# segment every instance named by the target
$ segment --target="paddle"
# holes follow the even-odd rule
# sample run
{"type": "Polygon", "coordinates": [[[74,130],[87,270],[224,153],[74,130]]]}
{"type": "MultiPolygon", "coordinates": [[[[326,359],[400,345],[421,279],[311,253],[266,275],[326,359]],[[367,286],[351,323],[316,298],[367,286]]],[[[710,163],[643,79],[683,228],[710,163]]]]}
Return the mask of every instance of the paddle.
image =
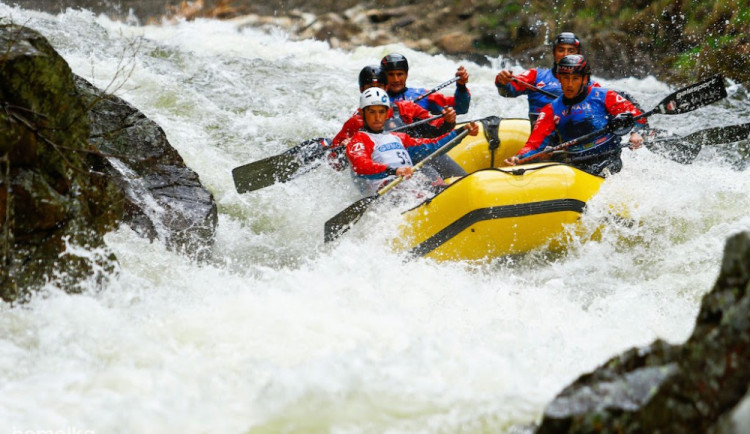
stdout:
{"type": "Polygon", "coordinates": [[[514,81],[531,89],[541,93],[553,99],[555,99],[559,97],[561,95],[557,95],[548,91],[542,89],[532,84],[523,81],[513,76],[509,77],[514,81]]]}
{"type": "Polygon", "coordinates": [[[675,91],[662,100],[654,109],[636,116],[628,116],[624,113],[613,119],[606,127],[553,147],[547,147],[537,153],[518,160],[516,164],[522,164],[581,143],[585,143],[606,133],[610,133],[618,135],[624,135],[631,131],[637,120],[657,113],[671,115],[686,113],[715,102],[726,97],[727,95],[722,76],[718,74],[709,78],[675,91]]]}
{"type": "MultiPolygon", "coordinates": [[[[286,182],[299,176],[316,167],[327,153],[323,137],[304,141],[280,154],[237,167],[232,170],[233,179],[238,192],[243,193],[260,189],[274,184],[286,182]]],[[[416,98],[413,102],[418,101],[457,81],[460,78],[456,76],[432,89],[416,98]]],[[[425,123],[436,119],[441,116],[436,116],[420,122],[425,123]]],[[[406,129],[418,125],[416,122],[401,129],[406,129]]]]}
{"type": "Polygon", "coordinates": [[[683,137],[658,137],[648,140],[644,143],[649,149],[658,154],[666,157],[683,164],[688,164],[693,162],[701,150],[704,144],[708,144],[731,143],[747,139],[750,135],[750,123],[721,127],[716,127],[700,130],[683,137]]]}
{"type": "Polygon", "coordinates": [[[286,182],[314,168],[320,163],[320,159],[325,155],[325,149],[323,145],[324,138],[318,138],[305,141],[280,154],[237,167],[232,170],[232,174],[236,189],[240,194],[272,185],[277,182],[286,182]]]}
{"type": "MultiPolygon", "coordinates": [[[[375,194],[361,199],[355,202],[324,223],[324,239],[326,243],[334,240],[344,233],[355,223],[361,218],[370,206],[373,203],[401,182],[404,178],[399,176],[382,188],[375,194]]],[[[418,170],[430,161],[446,153],[456,146],[470,132],[465,129],[450,141],[413,166],[414,171],[418,170]]]]}
{"type": "Polygon", "coordinates": [[[399,127],[394,128],[390,130],[385,130],[387,133],[400,131],[410,129],[410,128],[425,124],[441,118],[444,114],[440,114],[414,122],[410,124],[406,124],[399,127]]]}
{"type": "Polygon", "coordinates": [[[412,102],[416,102],[436,92],[441,89],[442,89],[459,80],[459,76],[456,76],[440,84],[434,88],[412,100],[412,102]]]}

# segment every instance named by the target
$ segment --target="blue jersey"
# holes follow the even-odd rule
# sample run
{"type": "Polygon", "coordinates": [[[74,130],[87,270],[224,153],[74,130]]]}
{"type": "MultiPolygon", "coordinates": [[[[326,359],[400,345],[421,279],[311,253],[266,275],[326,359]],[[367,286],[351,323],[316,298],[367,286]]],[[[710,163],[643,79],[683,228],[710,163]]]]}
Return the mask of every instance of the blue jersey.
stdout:
{"type": "MultiPolygon", "coordinates": [[[[543,107],[551,102],[553,98],[537,90],[524,85],[515,81],[511,80],[508,84],[504,85],[497,84],[498,91],[502,96],[511,97],[517,97],[523,95],[528,96],[529,112],[530,119],[536,120],[543,107]]],[[[537,87],[558,96],[562,96],[562,89],[559,82],[550,69],[544,68],[533,68],[513,77],[519,80],[537,87]]]]}
{"type": "MultiPolygon", "coordinates": [[[[563,142],[571,140],[602,129],[618,114],[628,112],[636,116],[642,113],[632,103],[616,92],[599,87],[589,87],[587,96],[581,101],[571,105],[566,104],[561,96],[543,108],[526,144],[517,154],[524,156],[530,155],[540,150],[541,145],[547,137],[556,131],[563,142]]],[[[587,143],[577,144],[567,148],[568,153],[583,153],[590,155],[605,154],[619,149],[620,137],[609,133],[603,134],[587,143]]],[[[636,123],[636,128],[641,127],[647,121],[643,118],[636,123]]]]}
{"type": "Polygon", "coordinates": [[[448,97],[439,93],[433,93],[422,99],[414,101],[420,96],[428,92],[428,90],[423,88],[405,88],[398,93],[388,92],[391,101],[407,100],[412,101],[434,114],[440,114],[445,107],[449,106],[453,107],[458,115],[468,113],[471,99],[470,93],[465,85],[457,84],[456,90],[453,97],[448,97]]]}

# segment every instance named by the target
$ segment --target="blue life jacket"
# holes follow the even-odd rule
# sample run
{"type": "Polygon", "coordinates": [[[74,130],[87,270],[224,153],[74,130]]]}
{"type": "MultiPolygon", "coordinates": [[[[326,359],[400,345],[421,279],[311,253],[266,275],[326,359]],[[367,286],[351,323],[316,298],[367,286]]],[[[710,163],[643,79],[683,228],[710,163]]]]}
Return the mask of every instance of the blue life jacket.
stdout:
{"type": "MultiPolygon", "coordinates": [[[[434,99],[432,94],[415,102],[418,97],[428,92],[426,88],[410,88],[406,87],[399,93],[388,92],[389,98],[393,101],[405,100],[412,101],[434,114],[440,114],[445,107],[437,103],[434,99]]],[[[454,108],[457,114],[464,114],[468,112],[471,98],[470,94],[465,86],[457,86],[454,96],[454,108]]]]}
{"type": "MultiPolygon", "coordinates": [[[[558,121],[556,129],[563,143],[592,132],[604,129],[612,117],[608,112],[605,104],[605,100],[608,89],[592,87],[586,97],[580,102],[569,106],[564,103],[562,98],[555,99],[551,104],[554,115],[558,121]]],[[[567,152],[579,155],[591,156],[603,154],[615,153],[620,147],[621,140],[619,136],[609,133],[604,133],[589,142],[574,145],[567,148],[567,152]]]]}
{"type": "MultiPolygon", "coordinates": [[[[529,112],[530,120],[535,121],[543,107],[554,100],[543,93],[518,83],[512,81],[503,87],[507,96],[514,97],[525,95],[528,97],[529,112]]],[[[533,85],[543,90],[559,96],[563,95],[561,84],[553,74],[551,69],[545,68],[536,68],[536,79],[533,85]]]]}

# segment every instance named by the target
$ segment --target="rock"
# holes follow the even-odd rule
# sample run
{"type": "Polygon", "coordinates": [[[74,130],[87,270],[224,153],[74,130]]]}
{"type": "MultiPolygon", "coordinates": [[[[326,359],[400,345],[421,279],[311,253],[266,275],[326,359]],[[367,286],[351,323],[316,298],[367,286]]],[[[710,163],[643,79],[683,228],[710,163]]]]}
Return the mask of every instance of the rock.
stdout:
{"type": "Polygon", "coordinates": [[[634,349],[612,359],[592,373],[584,375],[562,391],[548,406],[536,433],[634,432],[731,432],[732,426],[731,415],[739,411],[740,403],[747,394],[750,379],[750,293],[750,231],[732,236],[727,242],[720,275],[712,290],[704,297],[692,336],[684,344],[674,346],[658,341],[646,348],[634,349]]]}
{"type": "Polygon", "coordinates": [[[3,153],[0,157],[0,297],[7,301],[22,300],[49,282],[69,292],[77,292],[105,282],[115,266],[115,257],[104,245],[103,234],[116,227],[123,213],[121,192],[112,181],[90,168],[96,161],[96,150],[89,142],[90,128],[85,105],[79,95],[69,66],[55,51],[44,37],[29,28],[7,24],[0,26],[0,42],[4,48],[4,54],[0,61],[0,101],[0,141],[3,153]],[[83,246],[88,253],[77,253],[76,246],[83,246]]]}
{"type": "Polygon", "coordinates": [[[469,53],[473,51],[473,38],[468,34],[460,32],[453,32],[440,37],[434,44],[441,49],[447,54],[454,54],[469,53]]]}
{"type": "Polygon", "coordinates": [[[102,169],[121,189],[126,200],[124,221],[140,234],[153,240],[158,238],[170,248],[187,254],[197,260],[207,259],[210,254],[218,221],[218,212],[212,194],[203,187],[197,174],[186,166],[178,152],[170,145],[162,128],[152,121],[130,104],[116,96],[105,94],[80,77],[76,77],[77,86],[90,108],[88,115],[92,125],[91,140],[103,153],[114,155],[100,162],[102,169]]]}
{"type": "Polygon", "coordinates": [[[366,14],[370,22],[375,23],[383,23],[393,19],[398,19],[410,14],[415,13],[419,11],[418,7],[412,6],[402,6],[402,7],[383,9],[372,9],[367,11],[366,14]]]}
{"type": "Polygon", "coordinates": [[[125,221],[142,235],[162,240],[168,247],[200,260],[207,258],[210,253],[218,220],[217,208],[212,196],[200,183],[198,175],[187,167],[178,153],[170,146],[162,129],[125,101],[104,93],[73,74],[67,64],[41,35],[28,28],[12,25],[0,25],[0,43],[7,48],[0,62],[0,186],[0,297],[7,301],[22,300],[48,282],[70,293],[103,285],[116,268],[116,259],[103,241],[103,235],[125,221]]]}
{"type": "Polygon", "coordinates": [[[633,76],[642,78],[647,76],[656,68],[647,56],[641,55],[642,50],[637,49],[638,44],[633,44],[633,35],[620,31],[601,32],[587,40],[587,48],[592,54],[588,56],[593,69],[597,71],[596,75],[608,78],[613,78],[625,76],[633,76]]]}

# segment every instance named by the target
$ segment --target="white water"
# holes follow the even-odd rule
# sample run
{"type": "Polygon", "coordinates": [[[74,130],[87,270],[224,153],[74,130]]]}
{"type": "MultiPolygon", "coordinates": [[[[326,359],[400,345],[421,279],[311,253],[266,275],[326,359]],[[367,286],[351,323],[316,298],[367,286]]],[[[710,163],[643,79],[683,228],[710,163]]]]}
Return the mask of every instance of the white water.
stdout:
{"type": "MultiPolygon", "coordinates": [[[[343,52],[316,41],[293,42],[283,32],[268,34],[223,22],[201,21],[162,27],[128,26],[83,12],[70,11],[57,17],[0,6],[0,13],[43,33],[68,61],[74,72],[106,88],[123,56],[135,66],[131,76],[114,91],[163,127],[170,141],[215,197],[220,214],[214,260],[200,266],[124,228],[106,237],[120,261],[119,273],[104,290],[69,296],[50,286],[45,294],[20,307],[0,306],[0,432],[51,430],[106,433],[421,432],[510,432],[539,420],[547,403],[567,384],[626,348],[646,345],[659,338],[678,344],[690,335],[701,297],[714,284],[727,236],[750,228],[749,170],[736,171],[707,149],[692,166],[682,166],[644,150],[624,153],[625,170],[605,183],[585,218],[593,226],[611,203],[627,202],[636,226],[605,228],[601,241],[576,244],[564,255],[537,254],[479,265],[418,260],[406,263],[387,247],[398,219],[395,213],[367,219],[337,243],[323,245],[323,223],[359,197],[346,177],[323,167],[294,181],[243,195],[235,193],[231,168],[277,153],[307,138],[333,135],[357,104],[357,71],[392,51],[403,52],[413,65],[409,83],[431,87],[451,77],[459,63],[439,56],[431,57],[396,45],[343,52]],[[141,41],[135,56],[127,50],[132,41],[141,41]]],[[[700,128],[746,122],[750,110],[744,90],[731,85],[729,100],[682,116],[653,116],[651,124],[685,134],[700,128]]],[[[526,101],[499,98],[492,83],[496,69],[461,61],[471,72],[472,107],[469,116],[525,117],[526,101]]],[[[652,78],[607,82],[633,93],[648,109],[673,89],[652,78]]]]}

